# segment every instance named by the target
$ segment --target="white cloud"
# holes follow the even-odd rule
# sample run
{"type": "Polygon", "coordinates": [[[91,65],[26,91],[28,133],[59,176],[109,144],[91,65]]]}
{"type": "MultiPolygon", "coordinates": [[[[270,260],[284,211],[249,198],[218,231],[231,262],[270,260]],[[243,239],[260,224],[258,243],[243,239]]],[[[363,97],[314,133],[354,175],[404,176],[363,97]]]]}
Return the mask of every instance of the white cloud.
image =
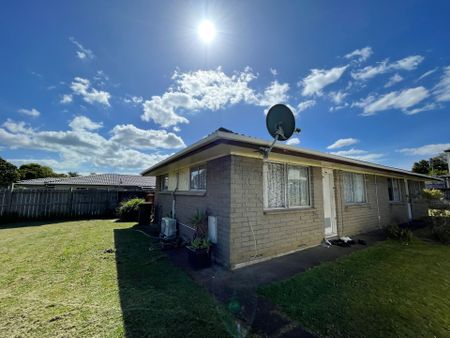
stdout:
{"type": "Polygon", "coordinates": [[[265,89],[264,94],[258,97],[255,97],[255,103],[261,106],[271,106],[278,103],[285,103],[288,99],[289,84],[287,83],[280,84],[278,81],[274,81],[265,89]]]}
{"type": "Polygon", "coordinates": [[[72,102],[73,100],[73,98],[71,94],[64,94],[61,99],[60,102],[60,103],[64,104],[68,104],[72,102]]]}
{"type": "Polygon", "coordinates": [[[177,126],[175,126],[172,128],[174,132],[180,132],[181,130],[182,129],[177,126]]]}
{"type": "Polygon", "coordinates": [[[75,77],[71,84],[70,88],[72,89],[74,95],[78,95],[82,97],[84,101],[91,104],[98,103],[106,106],[110,106],[109,100],[111,97],[110,93],[100,90],[91,87],[90,80],[78,77],[75,77]]]}
{"type": "Polygon", "coordinates": [[[385,85],[384,87],[386,88],[390,87],[403,80],[403,79],[404,78],[397,73],[392,76],[391,76],[389,80],[385,85]]]}
{"type": "Polygon", "coordinates": [[[392,109],[399,109],[406,113],[409,108],[414,106],[429,96],[429,92],[426,88],[419,86],[420,87],[406,89],[402,91],[394,91],[384,95],[376,97],[374,96],[370,96],[352,105],[358,107],[363,108],[362,116],[368,116],[375,115],[377,112],[392,109]]]}
{"type": "Polygon", "coordinates": [[[87,59],[92,60],[95,56],[93,52],[89,49],[86,48],[73,37],[70,37],[69,39],[78,49],[76,52],[77,57],[82,60],[86,60],[87,59]]]}
{"type": "Polygon", "coordinates": [[[123,100],[125,103],[135,105],[141,104],[144,100],[142,96],[127,96],[129,97],[125,97],[123,100]]]}
{"type": "Polygon", "coordinates": [[[335,104],[340,105],[343,101],[348,95],[349,94],[343,91],[333,91],[329,93],[329,96],[330,98],[335,104]]]}
{"type": "Polygon", "coordinates": [[[316,101],[314,100],[307,100],[302,102],[301,102],[297,105],[297,109],[300,113],[301,112],[309,108],[313,107],[316,103],[316,101]]]}
{"type": "Polygon", "coordinates": [[[270,68],[270,71],[273,76],[277,76],[278,74],[278,73],[277,69],[273,68],[270,68]]]}
{"type": "Polygon", "coordinates": [[[437,71],[438,69],[438,67],[437,67],[433,69],[431,69],[431,70],[424,73],[414,82],[417,82],[431,75],[437,71]]]}
{"type": "Polygon", "coordinates": [[[344,150],[335,152],[331,152],[331,154],[350,158],[362,161],[377,161],[383,158],[384,154],[378,153],[369,153],[368,151],[360,149],[351,148],[350,150],[344,150]]]}
{"type": "Polygon", "coordinates": [[[86,130],[90,131],[99,129],[103,127],[103,123],[99,122],[95,122],[89,119],[88,117],[84,116],[76,116],[71,122],[70,120],[69,126],[75,131],[86,130]]]}
{"type": "Polygon", "coordinates": [[[30,109],[19,109],[18,111],[19,113],[33,117],[37,117],[40,116],[41,113],[36,109],[34,108],[30,109]]]}
{"type": "Polygon", "coordinates": [[[359,142],[359,140],[354,138],[342,138],[344,139],[339,139],[332,144],[327,147],[327,149],[336,149],[348,146],[355,144],[359,142]]]}
{"type": "Polygon", "coordinates": [[[301,144],[300,143],[300,141],[298,137],[293,137],[289,139],[286,142],[287,145],[291,145],[292,146],[301,144]]]}
{"type": "Polygon", "coordinates": [[[119,170],[138,171],[153,165],[170,155],[162,154],[157,149],[170,149],[184,145],[182,139],[170,132],[154,130],[142,130],[130,125],[118,125],[110,131],[112,135],[109,139],[92,130],[97,129],[102,125],[82,116],[71,121],[69,125],[72,129],[56,131],[43,131],[34,129],[28,126],[23,122],[15,122],[8,119],[0,128],[0,143],[13,149],[19,148],[24,149],[44,151],[57,154],[60,159],[60,166],[66,170],[76,170],[87,165],[92,171],[101,168],[119,170]],[[152,153],[144,153],[138,149],[154,149],[152,153]],[[147,137],[152,139],[144,139],[147,137]]]}
{"type": "Polygon", "coordinates": [[[230,75],[225,74],[220,67],[215,70],[201,70],[183,73],[176,71],[172,77],[174,84],[168,91],[159,96],[154,96],[150,99],[143,102],[143,113],[140,117],[145,121],[152,121],[165,128],[184,123],[189,123],[188,117],[183,116],[187,113],[206,110],[214,111],[241,103],[267,107],[276,103],[288,101],[289,84],[274,81],[261,93],[256,93],[249,85],[257,76],[247,67],[243,72],[235,72],[230,75]]]}
{"type": "Polygon", "coordinates": [[[303,96],[322,95],[322,90],[327,86],[339,80],[339,79],[345,71],[347,69],[348,65],[341,67],[335,67],[327,70],[323,69],[311,69],[310,74],[305,78],[299,82],[299,86],[303,86],[302,94],[303,96]]]}
{"type": "Polygon", "coordinates": [[[449,101],[450,101],[450,66],[448,66],[444,68],[444,72],[440,79],[440,82],[433,89],[433,93],[436,97],[436,100],[440,102],[449,101]]]}
{"type": "Polygon", "coordinates": [[[368,46],[361,49],[354,50],[354,51],[345,55],[344,57],[348,59],[356,58],[359,60],[358,61],[362,62],[368,59],[373,53],[373,51],[371,47],[368,46]]]}
{"type": "Polygon", "coordinates": [[[410,71],[416,69],[420,63],[425,59],[419,55],[415,55],[413,56],[409,56],[391,63],[389,63],[387,59],[379,63],[375,66],[367,66],[361,69],[352,72],[351,75],[354,79],[362,81],[367,80],[381,74],[396,70],[401,70],[410,71]]]}
{"type": "Polygon", "coordinates": [[[157,148],[166,149],[170,149],[181,148],[186,146],[182,138],[172,133],[165,130],[148,130],[140,129],[131,124],[125,125],[116,125],[111,131],[112,136],[111,141],[117,142],[123,145],[140,149],[153,149],[157,148]]]}
{"type": "Polygon", "coordinates": [[[405,110],[404,113],[408,115],[414,115],[421,112],[429,111],[434,110],[440,108],[440,107],[438,104],[434,103],[430,103],[420,107],[409,110],[405,110]]]}
{"type": "Polygon", "coordinates": [[[443,152],[445,150],[450,149],[450,143],[447,143],[443,144],[432,144],[424,145],[419,147],[411,148],[404,148],[397,151],[405,154],[413,156],[433,156],[443,152]]]}

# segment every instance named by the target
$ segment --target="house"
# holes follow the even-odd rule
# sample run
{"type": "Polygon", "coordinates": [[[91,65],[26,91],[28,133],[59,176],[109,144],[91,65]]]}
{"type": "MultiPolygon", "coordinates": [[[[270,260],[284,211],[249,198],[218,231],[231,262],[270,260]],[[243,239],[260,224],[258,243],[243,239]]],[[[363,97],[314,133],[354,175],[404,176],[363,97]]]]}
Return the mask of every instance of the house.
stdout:
{"type": "Polygon", "coordinates": [[[156,176],[156,204],[161,218],[171,212],[176,217],[181,236],[188,236],[192,230],[189,220],[196,209],[204,210],[217,222],[217,242],[214,254],[216,262],[232,269],[320,244],[323,239],[346,235],[352,235],[380,228],[394,222],[401,223],[427,215],[427,206],[420,193],[425,181],[433,178],[403,170],[278,143],[274,147],[267,161],[263,160],[261,147],[267,147],[271,142],[242,135],[221,128],[208,136],[146,170],[141,174],[156,176]]]}
{"type": "Polygon", "coordinates": [[[57,178],[53,177],[25,180],[15,183],[14,188],[44,189],[69,190],[69,189],[78,190],[92,189],[105,190],[128,191],[134,191],[138,190],[147,191],[153,191],[155,187],[155,177],[135,175],[109,174],[92,174],[94,175],[63,178],[59,177],[57,178]]]}

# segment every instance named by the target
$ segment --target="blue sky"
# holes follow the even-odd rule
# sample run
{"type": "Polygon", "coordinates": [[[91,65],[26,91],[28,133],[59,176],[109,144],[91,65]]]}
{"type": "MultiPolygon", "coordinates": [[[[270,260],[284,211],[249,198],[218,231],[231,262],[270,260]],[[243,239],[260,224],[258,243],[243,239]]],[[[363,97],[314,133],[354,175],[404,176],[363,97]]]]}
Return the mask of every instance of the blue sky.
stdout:
{"type": "Polygon", "coordinates": [[[289,104],[295,112],[302,133],[290,144],[408,169],[415,160],[431,157],[450,146],[450,3],[446,1],[296,1],[160,1],[109,1],[39,2],[16,1],[2,4],[0,15],[0,156],[19,165],[31,161],[49,165],[60,171],[137,173],[222,126],[237,132],[268,139],[264,118],[269,105],[281,102],[289,104]],[[198,26],[205,19],[215,24],[216,36],[209,44],[199,39],[198,26]]]}

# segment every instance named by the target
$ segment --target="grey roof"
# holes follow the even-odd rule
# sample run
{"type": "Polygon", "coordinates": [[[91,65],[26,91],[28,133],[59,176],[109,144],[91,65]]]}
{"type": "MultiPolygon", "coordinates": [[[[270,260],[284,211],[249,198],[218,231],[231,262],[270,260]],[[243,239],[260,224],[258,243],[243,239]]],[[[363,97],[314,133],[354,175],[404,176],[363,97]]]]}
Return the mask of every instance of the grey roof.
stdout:
{"type": "Polygon", "coordinates": [[[155,187],[155,177],[149,176],[132,175],[112,174],[96,174],[96,175],[62,178],[53,178],[55,177],[33,179],[20,181],[15,184],[22,185],[81,185],[124,186],[149,187],[155,187]]]}
{"type": "MultiPolygon", "coordinates": [[[[176,161],[181,158],[186,157],[195,152],[201,151],[209,145],[223,141],[228,142],[236,142],[242,144],[252,145],[257,149],[262,146],[266,147],[270,145],[273,140],[269,141],[237,133],[221,127],[195,143],[161,161],[148,169],[143,171],[141,174],[146,175],[159,168],[176,161]]],[[[280,142],[274,145],[273,151],[280,150],[283,152],[290,152],[298,156],[306,156],[313,157],[332,162],[342,163],[350,165],[368,168],[390,172],[432,180],[439,180],[441,179],[425,175],[416,173],[406,170],[354,159],[336,155],[284,144],[280,142]]]]}

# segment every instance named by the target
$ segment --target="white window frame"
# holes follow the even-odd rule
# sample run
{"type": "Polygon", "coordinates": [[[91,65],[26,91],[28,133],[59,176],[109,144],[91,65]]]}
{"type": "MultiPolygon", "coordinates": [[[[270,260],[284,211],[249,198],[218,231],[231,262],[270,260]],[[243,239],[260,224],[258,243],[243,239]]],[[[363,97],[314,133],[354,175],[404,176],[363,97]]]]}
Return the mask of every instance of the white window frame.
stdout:
{"type": "Polygon", "coordinates": [[[390,202],[401,202],[403,201],[402,196],[402,186],[403,180],[396,178],[388,178],[388,197],[390,202]],[[394,187],[394,182],[397,182],[398,186],[398,199],[395,198],[394,187]],[[392,189],[392,200],[390,195],[389,197],[389,182],[393,182],[391,183],[392,189]]]}
{"type": "Polygon", "coordinates": [[[349,202],[345,200],[345,194],[344,177],[342,178],[343,192],[343,196],[344,204],[347,205],[357,205],[366,204],[368,203],[367,188],[366,179],[366,175],[361,173],[347,172],[343,172],[343,175],[350,175],[352,183],[352,191],[353,201],[349,202]],[[360,202],[355,202],[355,193],[353,181],[354,181],[354,176],[357,175],[361,175],[363,179],[364,199],[364,201],[360,202]]]}
{"type": "Polygon", "coordinates": [[[271,161],[269,162],[263,162],[263,194],[264,198],[263,203],[263,207],[265,211],[276,210],[286,210],[307,209],[312,208],[312,192],[311,171],[311,167],[296,164],[280,162],[271,161]],[[296,167],[303,168],[307,170],[308,188],[308,205],[300,206],[290,206],[288,188],[289,190],[288,169],[290,167],[296,167]],[[268,190],[267,173],[269,164],[279,164],[283,165],[284,196],[284,206],[280,207],[268,207],[268,190]]]}
{"type": "Polygon", "coordinates": [[[169,175],[167,174],[165,174],[160,176],[160,191],[168,191],[169,185],[169,175]],[[167,178],[167,185],[165,185],[165,182],[167,178]]]}
{"type": "Polygon", "coordinates": [[[207,167],[206,163],[198,165],[194,166],[193,166],[189,168],[189,190],[194,191],[206,191],[207,189],[207,167]],[[199,169],[204,169],[205,171],[205,181],[204,188],[193,188],[192,185],[192,172],[197,171],[201,170],[199,169]]]}

